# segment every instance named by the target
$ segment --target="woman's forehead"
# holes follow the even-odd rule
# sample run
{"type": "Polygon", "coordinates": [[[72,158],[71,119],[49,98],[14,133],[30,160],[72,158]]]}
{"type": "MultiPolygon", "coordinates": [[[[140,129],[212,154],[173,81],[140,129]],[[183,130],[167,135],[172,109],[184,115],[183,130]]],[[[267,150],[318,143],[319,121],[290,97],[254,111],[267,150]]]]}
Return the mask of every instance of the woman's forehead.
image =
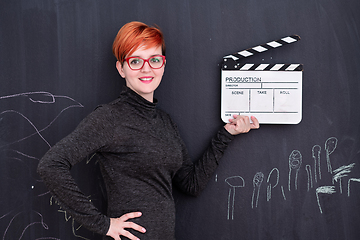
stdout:
{"type": "Polygon", "coordinates": [[[149,57],[155,55],[160,55],[162,54],[162,50],[161,46],[156,46],[150,47],[146,45],[140,45],[129,57],[135,56],[144,58],[149,57]]]}

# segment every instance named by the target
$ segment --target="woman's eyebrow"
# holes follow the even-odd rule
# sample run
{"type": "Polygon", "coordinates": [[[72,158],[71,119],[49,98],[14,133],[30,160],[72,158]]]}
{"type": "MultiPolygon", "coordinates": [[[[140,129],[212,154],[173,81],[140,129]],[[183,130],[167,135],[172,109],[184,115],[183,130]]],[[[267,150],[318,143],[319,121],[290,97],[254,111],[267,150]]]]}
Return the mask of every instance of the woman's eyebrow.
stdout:
{"type": "MultiPolygon", "coordinates": [[[[156,56],[160,56],[163,54],[154,54],[149,57],[150,58],[156,56]]],[[[143,57],[137,56],[129,56],[129,58],[132,57],[141,58],[143,57]]],[[[145,59],[145,58],[144,57],[144,59],[145,59]]]]}

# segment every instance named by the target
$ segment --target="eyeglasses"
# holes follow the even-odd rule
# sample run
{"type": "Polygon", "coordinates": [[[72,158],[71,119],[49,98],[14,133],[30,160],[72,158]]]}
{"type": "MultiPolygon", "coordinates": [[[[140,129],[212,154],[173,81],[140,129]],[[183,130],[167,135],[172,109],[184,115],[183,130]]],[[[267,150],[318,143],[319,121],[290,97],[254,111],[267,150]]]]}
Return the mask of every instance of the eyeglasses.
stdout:
{"type": "Polygon", "coordinates": [[[161,68],[164,64],[165,60],[165,56],[161,55],[156,55],[146,59],[145,59],[138,57],[130,57],[125,59],[128,64],[129,68],[133,70],[138,70],[142,69],[146,61],[149,65],[152,69],[157,69],[161,68]]]}

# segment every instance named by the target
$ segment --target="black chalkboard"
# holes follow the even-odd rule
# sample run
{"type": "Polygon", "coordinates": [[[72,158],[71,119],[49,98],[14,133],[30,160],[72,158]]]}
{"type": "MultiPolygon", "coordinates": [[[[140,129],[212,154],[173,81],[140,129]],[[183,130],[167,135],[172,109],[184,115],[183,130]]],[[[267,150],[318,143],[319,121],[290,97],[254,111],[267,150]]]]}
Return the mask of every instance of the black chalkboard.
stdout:
{"type": "MultiPolygon", "coordinates": [[[[356,0],[330,1],[241,0],[237,1],[221,0],[178,1],[156,0],[151,1],[89,0],[0,0],[0,183],[0,239],[101,239],[101,237],[82,228],[63,211],[52,198],[36,173],[37,162],[49,148],[73,130],[79,122],[99,104],[109,102],[117,97],[124,82],[117,73],[111,50],[112,41],[120,27],[129,21],[136,20],[159,25],[164,33],[167,46],[167,64],[163,81],[156,93],[160,108],[168,112],[178,125],[191,156],[195,159],[199,157],[218,128],[223,124],[220,118],[220,66],[223,56],[295,33],[302,38],[298,43],[262,53],[248,60],[254,63],[303,63],[303,119],[298,125],[262,125],[260,129],[237,137],[229,147],[219,167],[205,191],[196,199],[174,191],[177,210],[177,240],[220,239],[228,240],[241,239],[345,239],[354,240],[360,238],[359,217],[360,205],[360,93],[360,31],[360,2],[356,0]]],[[[80,187],[101,210],[106,208],[105,195],[95,157],[90,158],[73,168],[72,172],[80,187]]]]}

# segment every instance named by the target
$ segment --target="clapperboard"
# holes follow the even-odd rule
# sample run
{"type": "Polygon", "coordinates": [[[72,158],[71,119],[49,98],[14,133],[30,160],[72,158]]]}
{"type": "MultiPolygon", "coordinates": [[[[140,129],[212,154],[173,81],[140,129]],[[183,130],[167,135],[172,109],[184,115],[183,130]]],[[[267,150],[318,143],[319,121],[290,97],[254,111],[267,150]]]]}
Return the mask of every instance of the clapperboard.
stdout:
{"type": "Polygon", "coordinates": [[[254,116],[263,124],[298,124],[302,118],[302,78],[303,64],[265,64],[243,63],[243,59],[268,50],[273,49],[299,41],[300,37],[296,35],[292,35],[284,38],[238,52],[230,55],[224,56],[221,68],[221,118],[225,123],[235,114],[254,116]]]}

